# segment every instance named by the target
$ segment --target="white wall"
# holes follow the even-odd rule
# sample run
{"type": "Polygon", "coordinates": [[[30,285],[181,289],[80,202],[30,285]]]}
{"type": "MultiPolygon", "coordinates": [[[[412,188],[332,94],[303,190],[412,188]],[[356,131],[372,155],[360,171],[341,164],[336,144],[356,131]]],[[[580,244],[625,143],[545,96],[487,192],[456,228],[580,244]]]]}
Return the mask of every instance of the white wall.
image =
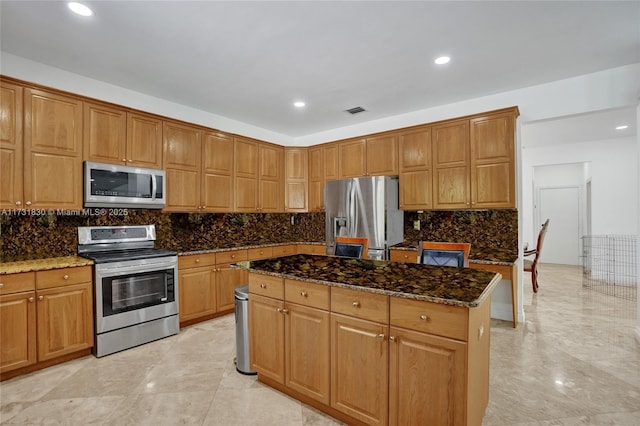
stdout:
{"type": "MultiPolygon", "coordinates": [[[[640,294],[637,289],[637,325],[635,335],[636,335],[636,339],[640,344],[640,294]]],[[[637,238],[636,256],[637,274],[638,275],[637,284],[640,288],[640,234],[637,238]]],[[[636,130],[637,162],[640,166],[640,130],[636,127],[637,131],[636,130]]],[[[640,92],[638,102],[636,105],[636,126],[640,124],[640,92]]],[[[640,210],[640,184],[638,184],[637,195],[637,206],[639,212],[640,210]]],[[[640,215],[636,215],[637,227],[640,231],[640,215]]]]}
{"type": "Polygon", "coordinates": [[[526,148],[522,151],[523,162],[522,167],[523,180],[522,201],[523,241],[533,242],[537,236],[537,227],[533,215],[534,209],[533,205],[534,167],[538,166],[584,162],[590,162],[589,168],[592,184],[592,234],[638,234],[638,160],[636,139],[631,137],[610,140],[586,142],[526,148]]]}

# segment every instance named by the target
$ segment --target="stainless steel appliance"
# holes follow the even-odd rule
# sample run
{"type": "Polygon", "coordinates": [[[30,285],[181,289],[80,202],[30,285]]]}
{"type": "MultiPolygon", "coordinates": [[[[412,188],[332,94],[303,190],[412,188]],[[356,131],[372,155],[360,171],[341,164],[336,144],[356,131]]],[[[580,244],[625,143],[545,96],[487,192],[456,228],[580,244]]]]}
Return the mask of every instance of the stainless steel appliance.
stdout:
{"type": "Polygon", "coordinates": [[[235,288],[235,320],[236,342],[236,358],[235,362],[237,371],[243,374],[253,375],[258,374],[251,369],[250,358],[248,316],[248,304],[249,292],[248,285],[243,285],[235,288]]]}
{"type": "Polygon", "coordinates": [[[160,209],[165,207],[166,198],[165,187],[166,179],[164,170],[125,166],[84,161],[84,207],[93,207],[141,208],[150,209],[160,209]]]}
{"type": "Polygon", "coordinates": [[[136,225],[132,226],[78,227],[79,255],[94,260],[95,340],[94,354],[99,357],[123,350],[178,333],[179,329],[178,308],[178,276],[176,252],[155,248],[155,225],[136,225]]]}
{"type": "Polygon", "coordinates": [[[368,237],[368,253],[364,257],[384,260],[388,259],[388,247],[403,241],[403,213],[399,208],[399,201],[398,197],[399,185],[397,176],[377,176],[331,181],[327,181],[325,188],[326,242],[326,254],[334,254],[335,236],[358,237],[368,237]]]}

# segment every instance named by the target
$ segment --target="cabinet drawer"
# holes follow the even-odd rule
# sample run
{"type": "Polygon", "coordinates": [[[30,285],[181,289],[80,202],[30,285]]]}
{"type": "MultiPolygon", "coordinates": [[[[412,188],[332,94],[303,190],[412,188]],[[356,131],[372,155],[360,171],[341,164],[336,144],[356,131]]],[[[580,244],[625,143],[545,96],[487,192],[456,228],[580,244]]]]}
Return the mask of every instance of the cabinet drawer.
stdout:
{"type": "Polygon", "coordinates": [[[336,287],[331,288],[331,311],[334,312],[383,323],[388,323],[389,317],[389,297],[384,295],[377,294],[336,287]]]}
{"type": "Polygon", "coordinates": [[[34,290],[35,288],[35,272],[26,272],[24,273],[18,273],[14,274],[0,275],[0,294],[8,294],[27,291],[34,290]]]}
{"type": "Polygon", "coordinates": [[[58,269],[36,272],[36,283],[37,289],[42,289],[69,285],[90,282],[92,282],[92,267],[88,266],[81,267],[58,269]]]}
{"type": "Polygon", "coordinates": [[[178,269],[181,270],[181,269],[197,267],[212,266],[216,263],[216,257],[214,253],[209,253],[205,254],[201,254],[181,256],[178,257],[178,269]]]}
{"type": "Polygon", "coordinates": [[[330,287],[325,285],[301,281],[286,279],[285,282],[285,300],[290,302],[325,310],[329,310],[330,306],[330,287]]]}
{"type": "Polygon", "coordinates": [[[402,262],[417,263],[417,252],[410,250],[390,250],[390,261],[402,262]]]}
{"type": "Polygon", "coordinates": [[[297,253],[306,254],[319,254],[323,255],[326,254],[326,246],[322,245],[306,244],[301,244],[303,245],[298,245],[297,249],[297,253]]]}
{"type": "Polygon", "coordinates": [[[284,282],[283,278],[273,276],[251,273],[249,276],[249,292],[273,298],[280,299],[284,299],[284,282]]]}
{"type": "Polygon", "coordinates": [[[216,259],[217,263],[234,263],[240,261],[247,261],[247,250],[233,250],[231,251],[220,252],[216,253],[216,259]]]}
{"type": "Polygon", "coordinates": [[[273,257],[285,256],[290,255],[296,254],[298,248],[294,245],[283,245],[281,246],[276,246],[272,248],[273,257]]]}
{"type": "Polygon", "coordinates": [[[390,321],[391,325],[465,341],[467,340],[467,327],[468,309],[466,308],[422,301],[398,298],[391,298],[390,307],[390,321]]]}
{"type": "Polygon", "coordinates": [[[256,260],[261,259],[268,258],[272,257],[272,247],[267,247],[265,248],[257,248],[249,249],[248,252],[248,259],[251,260],[256,260]]]}

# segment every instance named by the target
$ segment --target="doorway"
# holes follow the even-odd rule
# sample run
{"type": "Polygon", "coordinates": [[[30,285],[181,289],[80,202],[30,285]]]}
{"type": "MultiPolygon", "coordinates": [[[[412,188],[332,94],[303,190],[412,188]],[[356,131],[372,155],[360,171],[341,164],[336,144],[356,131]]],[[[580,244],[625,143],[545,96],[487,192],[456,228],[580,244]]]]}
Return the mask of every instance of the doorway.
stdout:
{"type": "Polygon", "coordinates": [[[550,221],[549,228],[545,239],[544,248],[540,256],[540,262],[571,265],[581,265],[580,236],[581,223],[580,204],[580,186],[559,186],[557,187],[538,187],[538,212],[536,216],[538,224],[538,230],[547,217],[550,221]]]}

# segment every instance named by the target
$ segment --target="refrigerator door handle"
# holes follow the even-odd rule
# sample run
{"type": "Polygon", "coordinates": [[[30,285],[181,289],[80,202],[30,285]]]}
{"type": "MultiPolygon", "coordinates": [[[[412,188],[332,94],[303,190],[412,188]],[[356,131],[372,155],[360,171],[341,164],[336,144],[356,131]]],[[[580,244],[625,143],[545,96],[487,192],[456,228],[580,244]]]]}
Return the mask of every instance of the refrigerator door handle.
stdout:
{"type": "Polygon", "coordinates": [[[349,185],[348,200],[348,216],[350,219],[348,222],[348,235],[354,237],[357,229],[358,229],[358,218],[357,211],[358,203],[356,199],[356,195],[355,186],[351,181],[349,185]]]}

